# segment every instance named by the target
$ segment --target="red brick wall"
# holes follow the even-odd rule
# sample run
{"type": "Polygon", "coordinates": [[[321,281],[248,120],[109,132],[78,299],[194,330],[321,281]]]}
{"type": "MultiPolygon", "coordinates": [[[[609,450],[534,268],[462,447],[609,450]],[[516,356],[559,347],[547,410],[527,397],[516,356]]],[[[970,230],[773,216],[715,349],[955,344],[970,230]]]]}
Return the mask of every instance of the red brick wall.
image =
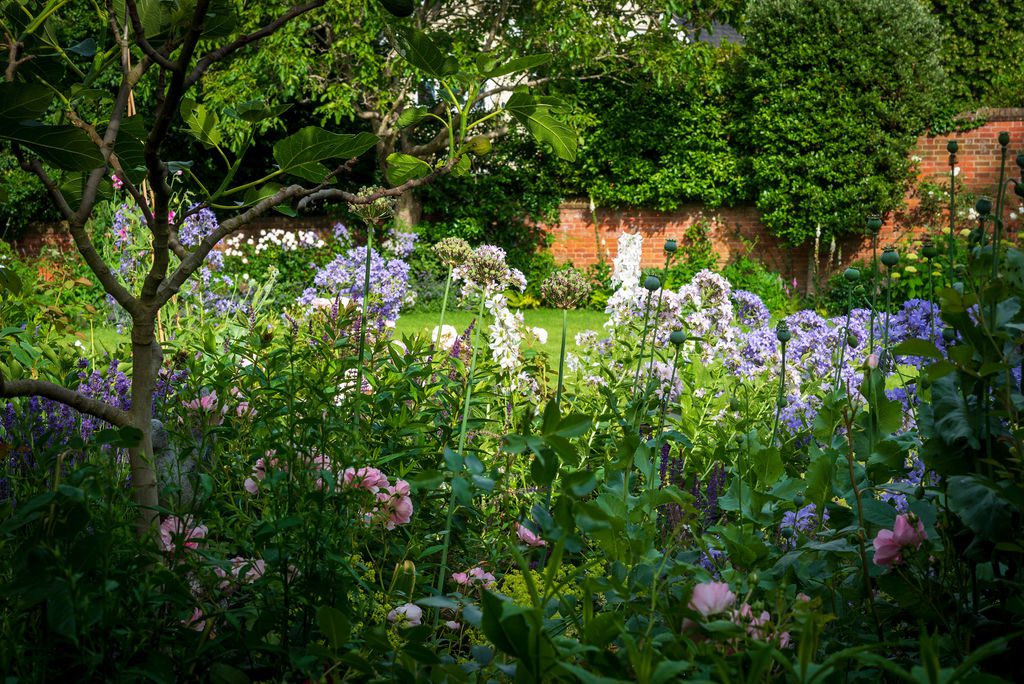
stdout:
{"type": "MultiPolygon", "coordinates": [[[[597,243],[600,239],[604,258],[610,261],[615,255],[620,232],[639,230],[645,237],[643,261],[644,266],[661,266],[664,259],[662,248],[664,238],[673,237],[681,240],[688,226],[703,218],[712,222],[711,240],[721,265],[747,252],[743,239],[754,245],[751,254],[789,280],[795,277],[803,287],[810,287],[814,270],[820,274],[819,279],[859,258],[870,257],[872,244],[867,236],[847,235],[833,247],[830,242],[818,245],[817,269],[811,269],[814,253],[813,244],[790,248],[766,232],[754,207],[710,209],[695,205],[671,212],[638,209],[618,210],[596,209],[598,229],[596,234],[587,202],[567,202],[561,208],[559,225],[550,227],[553,238],[552,252],[557,260],[583,267],[597,262],[597,243]]],[[[965,189],[976,195],[985,194],[995,197],[998,184],[1000,147],[996,138],[1003,130],[1010,134],[1006,172],[1007,178],[1021,175],[1014,159],[1016,154],[1024,151],[1024,108],[985,111],[986,124],[972,131],[944,136],[919,138],[913,155],[918,159],[918,179],[948,184],[950,158],[945,147],[950,138],[958,141],[957,165],[960,169],[958,177],[965,189]]],[[[909,237],[922,237],[929,232],[918,214],[919,199],[911,194],[907,198],[907,208],[885,217],[879,237],[879,247],[899,242],[909,237]]],[[[1008,195],[1006,214],[1020,204],[1012,191],[1008,195]]]]}

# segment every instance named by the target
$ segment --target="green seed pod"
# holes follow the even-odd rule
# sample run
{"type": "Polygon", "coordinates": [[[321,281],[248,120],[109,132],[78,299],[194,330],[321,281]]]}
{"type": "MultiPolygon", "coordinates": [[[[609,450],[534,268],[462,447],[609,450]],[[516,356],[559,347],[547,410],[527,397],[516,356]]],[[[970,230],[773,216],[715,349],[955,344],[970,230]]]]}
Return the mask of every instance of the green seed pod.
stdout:
{"type": "Polygon", "coordinates": [[[882,264],[891,269],[897,265],[899,261],[899,253],[892,247],[885,247],[881,259],[882,264]]]}
{"type": "Polygon", "coordinates": [[[980,196],[975,205],[975,209],[981,218],[991,213],[992,207],[992,200],[986,196],[980,196]]]}
{"type": "Polygon", "coordinates": [[[856,335],[850,332],[847,337],[847,345],[851,348],[855,348],[858,342],[856,335]]]}
{"type": "Polygon", "coordinates": [[[776,327],[776,334],[777,340],[783,344],[786,344],[792,338],[792,334],[788,327],[788,325],[784,320],[780,320],[776,327]]]}
{"type": "Polygon", "coordinates": [[[796,507],[799,508],[803,506],[805,501],[804,495],[802,493],[798,493],[798,494],[794,496],[793,502],[796,507]]]}
{"type": "Polygon", "coordinates": [[[678,248],[677,241],[674,239],[667,239],[664,244],[664,252],[671,254],[676,252],[678,248]]]}
{"type": "Polygon", "coordinates": [[[492,150],[492,144],[489,138],[481,135],[471,138],[467,143],[467,148],[474,156],[481,157],[487,155],[492,150]]]}
{"type": "Polygon", "coordinates": [[[958,144],[956,140],[950,140],[947,144],[947,151],[952,154],[957,153],[958,149],[958,144]]]}
{"type": "Polygon", "coordinates": [[[651,292],[658,290],[661,286],[660,279],[655,276],[651,275],[647,276],[643,283],[644,288],[651,292]]]}
{"type": "Polygon", "coordinates": [[[1009,144],[1010,138],[1010,134],[1005,131],[998,133],[998,141],[1001,146],[1005,147],[1009,144]]]}
{"type": "Polygon", "coordinates": [[[872,232],[877,234],[880,230],[882,226],[882,220],[880,216],[876,215],[870,215],[866,220],[866,225],[868,229],[872,232]]]}
{"type": "Polygon", "coordinates": [[[922,248],[922,255],[926,258],[930,260],[934,259],[938,254],[938,250],[932,241],[927,241],[922,248]]]}
{"type": "Polygon", "coordinates": [[[844,277],[847,281],[852,282],[857,282],[860,278],[861,275],[859,270],[851,267],[845,270],[844,277]]]}
{"type": "Polygon", "coordinates": [[[686,341],[687,337],[685,331],[681,330],[673,330],[669,337],[670,342],[677,347],[682,345],[686,341]]]}
{"type": "Polygon", "coordinates": [[[795,532],[793,528],[788,527],[781,529],[781,534],[784,538],[789,539],[793,538],[795,536],[795,532]]]}

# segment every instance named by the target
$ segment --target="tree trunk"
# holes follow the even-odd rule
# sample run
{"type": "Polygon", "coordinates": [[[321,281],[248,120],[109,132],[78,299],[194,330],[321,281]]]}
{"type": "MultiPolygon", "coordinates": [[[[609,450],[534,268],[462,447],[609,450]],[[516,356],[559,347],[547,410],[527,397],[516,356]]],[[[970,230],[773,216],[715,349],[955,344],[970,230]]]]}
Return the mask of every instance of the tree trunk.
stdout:
{"type": "Polygon", "coordinates": [[[133,495],[137,507],[136,518],[137,534],[141,537],[148,536],[158,515],[156,510],[159,493],[153,449],[152,408],[156,382],[162,362],[162,350],[154,335],[154,322],[150,321],[133,321],[132,338],[132,402],[130,412],[133,426],[141,431],[142,437],[137,447],[129,450],[133,495]]]}
{"type": "Polygon", "coordinates": [[[400,227],[412,228],[418,225],[422,218],[422,203],[412,190],[406,190],[398,199],[394,215],[397,223],[400,227]]]}

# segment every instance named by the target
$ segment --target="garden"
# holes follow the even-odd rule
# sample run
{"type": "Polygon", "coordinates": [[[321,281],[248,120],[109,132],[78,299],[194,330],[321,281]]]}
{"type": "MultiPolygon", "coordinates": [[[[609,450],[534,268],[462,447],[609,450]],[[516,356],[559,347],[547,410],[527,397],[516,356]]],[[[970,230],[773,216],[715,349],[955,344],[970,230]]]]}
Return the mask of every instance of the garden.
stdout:
{"type": "Polygon", "coordinates": [[[982,95],[958,34],[968,9],[878,0],[622,3],[512,3],[324,2],[0,0],[5,71],[0,93],[0,544],[0,669],[5,681],[434,682],[1019,682],[1024,630],[1024,280],[1024,151],[1004,132],[988,142],[998,178],[989,196],[965,188],[957,137],[982,123],[955,117],[971,103],[1020,105],[1013,75],[998,70],[982,95]],[[706,220],[659,239],[628,227],[589,265],[557,262],[546,229],[563,198],[587,196],[596,231],[598,207],[756,206],[768,231],[793,249],[862,236],[866,255],[800,286],[758,259],[758,244],[722,264],[706,220]],[[913,141],[929,130],[949,157],[942,176],[914,186],[913,141]],[[839,76],[807,51],[813,26],[857,65],[839,76]],[[693,37],[727,20],[742,28],[747,44],[710,47],[693,37]],[[53,221],[60,239],[37,254],[18,249],[36,221],[53,221]],[[892,242],[882,227],[902,217],[910,189],[914,229],[892,242]],[[849,33],[854,25],[917,48],[899,51],[849,33]],[[663,93],[678,117],[663,116],[651,93],[663,93]],[[812,61],[826,66],[796,85],[812,61]]]}

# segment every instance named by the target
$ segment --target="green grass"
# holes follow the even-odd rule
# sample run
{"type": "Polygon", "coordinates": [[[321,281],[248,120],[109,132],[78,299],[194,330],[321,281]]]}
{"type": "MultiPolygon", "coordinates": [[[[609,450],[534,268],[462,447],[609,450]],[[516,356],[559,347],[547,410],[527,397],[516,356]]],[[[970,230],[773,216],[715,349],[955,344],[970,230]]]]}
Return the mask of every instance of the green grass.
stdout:
{"type": "MultiPolygon", "coordinates": [[[[548,332],[548,341],[542,348],[553,358],[557,358],[560,349],[562,316],[561,310],[539,308],[523,311],[525,326],[545,328],[548,332]]],[[[604,332],[603,326],[608,317],[606,313],[589,310],[574,310],[569,312],[567,331],[567,353],[575,348],[574,339],[578,332],[588,329],[604,332]]],[[[429,335],[438,322],[439,312],[416,312],[401,315],[396,325],[396,337],[400,338],[404,334],[416,334],[429,335]]],[[[475,312],[461,311],[448,311],[445,315],[445,324],[454,326],[460,333],[466,329],[475,316],[475,312]]],[[[491,320],[487,319],[484,324],[491,325],[491,320]]]]}
{"type": "MultiPolygon", "coordinates": [[[[559,352],[562,314],[560,310],[550,309],[531,309],[523,311],[526,326],[545,328],[548,332],[548,342],[540,347],[556,360],[559,352]]],[[[95,359],[103,358],[104,352],[114,353],[119,345],[130,343],[130,336],[119,334],[113,326],[104,326],[80,331],[85,339],[80,338],[89,357],[95,359]]],[[[567,352],[573,351],[575,334],[589,328],[603,333],[607,315],[602,312],[587,310],[569,311],[567,352]]],[[[439,312],[415,312],[401,315],[396,325],[396,338],[406,335],[421,334],[427,336],[438,323],[439,312]]],[[[454,326],[460,333],[465,330],[475,316],[475,312],[455,310],[446,312],[445,324],[454,326]]],[[[492,322],[488,317],[484,324],[489,326],[492,322]]]]}

